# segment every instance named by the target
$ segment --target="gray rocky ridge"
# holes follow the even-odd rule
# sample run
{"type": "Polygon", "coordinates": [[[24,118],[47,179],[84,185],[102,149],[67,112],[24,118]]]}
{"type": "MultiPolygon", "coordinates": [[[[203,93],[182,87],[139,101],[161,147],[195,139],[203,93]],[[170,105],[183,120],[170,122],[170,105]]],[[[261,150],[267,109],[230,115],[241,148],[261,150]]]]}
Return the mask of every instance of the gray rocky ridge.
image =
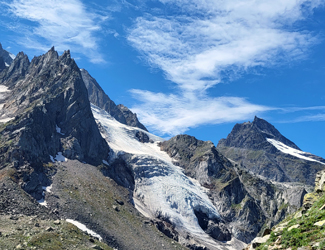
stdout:
{"type": "Polygon", "coordinates": [[[79,69],[73,59],[71,59],[69,51],[64,52],[60,57],[53,48],[44,55],[35,58],[30,62],[28,58],[24,53],[20,52],[10,66],[0,72],[0,84],[8,88],[1,102],[3,103],[0,116],[6,118],[0,121],[7,121],[1,129],[1,140],[2,144],[1,151],[1,161],[13,166],[22,171],[24,189],[38,200],[42,195],[41,185],[46,186],[47,182],[42,166],[44,162],[48,162],[60,152],[68,158],[93,163],[99,163],[108,157],[109,147],[100,134],[93,117],[87,97],[87,91],[83,83],[79,69]]]}
{"type": "Polygon", "coordinates": [[[82,68],[81,71],[82,77],[87,88],[90,102],[106,111],[113,117],[118,121],[122,123],[133,127],[137,127],[147,131],[144,125],[140,123],[136,115],[137,114],[132,113],[128,108],[121,104],[117,105],[113,102],[103,90],[94,78],[90,75],[88,71],[82,68]]]}

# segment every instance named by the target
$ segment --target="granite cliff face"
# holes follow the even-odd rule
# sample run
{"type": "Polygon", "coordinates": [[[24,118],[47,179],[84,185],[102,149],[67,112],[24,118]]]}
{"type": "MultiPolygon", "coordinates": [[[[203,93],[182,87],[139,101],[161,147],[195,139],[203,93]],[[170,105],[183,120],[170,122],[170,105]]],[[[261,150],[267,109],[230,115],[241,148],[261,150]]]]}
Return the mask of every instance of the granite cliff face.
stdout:
{"type": "Polygon", "coordinates": [[[133,127],[137,127],[147,131],[144,125],[139,122],[136,114],[132,113],[128,108],[121,104],[117,105],[113,102],[103,90],[94,78],[89,74],[87,70],[81,68],[82,77],[87,88],[90,102],[95,105],[106,111],[119,122],[133,127]]]}
{"type": "MultiPolygon", "coordinates": [[[[174,164],[181,167],[186,175],[197,180],[202,186],[206,188],[209,196],[219,212],[225,224],[225,228],[230,232],[232,236],[247,243],[251,241],[263,229],[271,227],[283,219],[285,215],[294,212],[301,206],[303,198],[306,192],[303,186],[298,184],[294,185],[271,182],[265,178],[258,176],[231,162],[220,153],[211,142],[200,141],[193,137],[186,135],[179,135],[165,142],[161,143],[161,149],[167,152],[174,161],[174,164]]],[[[210,230],[209,225],[206,230],[210,230]]]]}
{"type": "Polygon", "coordinates": [[[100,134],[93,117],[87,97],[87,91],[83,83],[79,69],[67,50],[60,58],[54,48],[44,55],[35,58],[30,62],[24,53],[20,52],[10,66],[0,72],[0,85],[7,89],[2,95],[0,115],[2,124],[1,129],[1,161],[19,170],[24,169],[24,175],[23,179],[25,189],[39,200],[42,192],[40,185],[47,181],[43,174],[43,163],[52,161],[60,152],[66,157],[95,164],[99,163],[108,157],[109,147],[100,134]],[[35,178],[40,178],[38,185],[35,178]],[[31,181],[34,185],[28,185],[31,181]]]}
{"type": "Polygon", "coordinates": [[[271,180],[282,182],[301,182],[313,186],[316,173],[325,167],[325,160],[320,157],[301,151],[295,144],[280,134],[280,132],[273,126],[264,120],[256,117],[252,123],[248,122],[241,124],[236,124],[227,138],[219,141],[217,148],[223,155],[240,165],[255,173],[263,176],[271,180]]]}

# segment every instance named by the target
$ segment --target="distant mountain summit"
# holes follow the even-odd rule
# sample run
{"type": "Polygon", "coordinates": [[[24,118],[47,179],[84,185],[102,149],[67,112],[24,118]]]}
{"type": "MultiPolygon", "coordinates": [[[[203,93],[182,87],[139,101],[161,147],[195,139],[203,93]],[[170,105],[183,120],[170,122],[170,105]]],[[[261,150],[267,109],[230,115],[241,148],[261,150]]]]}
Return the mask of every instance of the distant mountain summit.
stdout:
{"type": "Polygon", "coordinates": [[[299,147],[280,133],[273,125],[262,119],[255,117],[253,122],[247,122],[240,124],[236,124],[231,132],[226,139],[221,139],[217,145],[218,150],[228,158],[242,165],[255,173],[276,181],[285,182],[302,182],[308,184],[313,185],[316,173],[325,167],[325,160],[320,157],[301,151],[299,147]]]}
{"type": "Polygon", "coordinates": [[[273,125],[262,119],[255,116],[254,121],[252,122],[246,122],[242,124],[236,124],[231,132],[226,139],[220,139],[219,146],[234,147],[257,150],[260,149],[265,149],[265,147],[272,147],[266,140],[266,138],[274,139],[283,143],[295,149],[301,150],[294,143],[282,135],[273,125]]]}
{"type": "Polygon", "coordinates": [[[140,123],[138,119],[136,114],[132,113],[128,108],[121,104],[117,105],[113,102],[103,90],[95,79],[91,76],[87,70],[81,68],[82,77],[87,88],[90,102],[95,105],[106,111],[113,117],[118,121],[123,124],[131,126],[140,128],[146,131],[148,131],[143,124],[140,123]]]}
{"type": "Polygon", "coordinates": [[[1,43],[0,44],[0,70],[4,68],[5,67],[9,67],[9,66],[15,58],[15,56],[7,51],[3,49],[1,43]]]}

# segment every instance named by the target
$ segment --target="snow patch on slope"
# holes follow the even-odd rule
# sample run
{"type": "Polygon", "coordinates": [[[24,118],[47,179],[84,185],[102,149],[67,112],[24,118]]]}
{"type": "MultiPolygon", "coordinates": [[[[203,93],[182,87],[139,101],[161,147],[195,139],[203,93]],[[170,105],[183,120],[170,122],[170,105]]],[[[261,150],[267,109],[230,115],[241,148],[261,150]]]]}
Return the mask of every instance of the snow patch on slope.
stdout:
{"type": "Polygon", "coordinates": [[[65,134],[61,132],[61,128],[56,125],[56,132],[62,135],[66,135],[65,134]]]}
{"type": "MultiPolygon", "coordinates": [[[[136,208],[144,215],[148,217],[154,218],[158,217],[167,219],[174,224],[178,232],[188,233],[200,241],[212,247],[212,249],[219,249],[215,240],[205,233],[199,225],[197,218],[194,211],[200,211],[208,215],[211,219],[220,218],[219,213],[210,200],[202,187],[198,183],[191,180],[184,174],[181,168],[174,165],[171,159],[166,152],[161,151],[158,145],[163,139],[138,128],[130,127],[118,122],[105,111],[93,105],[92,106],[92,111],[95,118],[102,128],[101,133],[106,140],[110,147],[114,152],[114,157],[122,156],[132,166],[135,178],[134,201],[136,208]],[[140,131],[148,135],[152,143],[142,143],[137,140],[136,135],[136,131],[140,131]]],[[[234,242],[227,242],[227,249],[235,249],[230,245],[234,242]]]]}
{"type": "Polygon", "coordinates": [[[52,185],[48,186],[42,186],[43,191],[42,195],[43,195],[42,199],[36,201],[39,203],[39,204],[43,206],[48,207],[48,205],[45,199],[45,192],[51,193],[52,185]]]}
{"type": "Polygon", "coordinates": [[[14,119],[14,117],[11,118],[9,117],[1,119],[0,118],[0,123],[6,123],[14,119]]]}
{"type": "Polygon", "coordinates": [[[44,196],[41,200],[37,200],[38,203],[43,206],[48,207],[47,205],[47,201],[46,203],[44,196]]]}
{"type": "Polygon", "coordinates": [[[70,219],[66,219],[66,221],[74,225],[80,229],[82,231],[86,232],[90,235],[97,238],[101,241],[103,240],[101,236],[85,226],[85,225],[77,221],[70,219]]]}
{"type": "Polygon", "coordinates": [[[53,163],[57,162],[55,161],[60,162],[66,162],[68,159],[62,155],[62,152],[58,152],[55,158],[51,155],[49,155],[50,158],[53,163]]]}
{"type": "Polygon", "coordinates": [[[325,163],[321,162],[307,156],[305,155],[311,155],[310,153],[304,152],[290,147],[279,141],[273,139],[267,138],[267,141],[277,148],[277,149],[286,154],[288,154],[304,160],[316,162],[320,163],[324,165],[325,165],[325,163]]]}
{"type": "Polygon", "coordinates": [[[10,53],[9,52],[9,56],[14,60],[16,57],[14,54],[10,53]]]}

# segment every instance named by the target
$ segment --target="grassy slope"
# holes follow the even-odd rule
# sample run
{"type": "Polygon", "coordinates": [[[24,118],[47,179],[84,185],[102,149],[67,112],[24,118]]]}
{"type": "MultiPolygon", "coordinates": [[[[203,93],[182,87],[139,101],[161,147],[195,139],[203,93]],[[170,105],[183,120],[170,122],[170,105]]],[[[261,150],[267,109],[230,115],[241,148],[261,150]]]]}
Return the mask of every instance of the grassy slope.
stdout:
{"type": "Polygon", "coordinates": [[[257,249],[290,249],[295,250],[303,246],[308,247],[305,249],[325,249],[325,223],[323,226],[319,226],[313,225],[317,222],[325,220],[325,211],[324,207],[325,201],[325,194],[320,194],[317,198],[317,193],[313,193],[315,201],[312,206],[308,211],[304,213],[304,209],[302,208],[296,213],[290,216],[280,224],[273,228],[270,239],[264,244],[260,245],[257,249]],[[292,228],[293,226],[298,228],[292,228]]]}

